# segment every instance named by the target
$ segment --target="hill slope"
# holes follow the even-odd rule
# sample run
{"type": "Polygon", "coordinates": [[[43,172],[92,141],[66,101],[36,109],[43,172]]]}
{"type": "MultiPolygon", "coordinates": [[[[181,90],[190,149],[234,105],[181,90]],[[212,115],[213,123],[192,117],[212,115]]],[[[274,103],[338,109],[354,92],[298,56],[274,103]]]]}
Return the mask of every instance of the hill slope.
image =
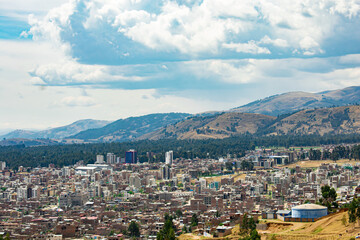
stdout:
{"type": "Polygon", "coordinates": [[[360,133],[360,106],[347,106],[343,107],[329,108],[310,110],[305,110],[294,113],[287,117],[280,119],[267,129],[268,133],[274,135],[278,135],[295,134],[299,135],[314,134],[318,134],[322,135],[327,134],[341,134],[360,133]]]}
{"type": "Polygon", "coordinates": [[[16,130],[5,135],[1,136],[1,138],[11,139],[16,138],[37,139],[41,138],[60,139],[73,135],[85,130],[90,129],[102,127],[110,123],[109,121],[87,119],[83,120],[80,120],[68,125],[56,128],[40,131],[32,131],[20,130],[16,130]]]}
{"type": "Polygon", "coordinates": [[[207,139],[211,138],[216,139],[220,139],[240,134],[248,133],[253,134],[272,123],[276,119],[275,117],[258,114],[242,113],[233,112],[229,113],[224,113],[217,115],[201,117],[203,116],[196,116],[185,120],[173,125],[170,125],[158,131],[144,135],[139,139],[149,139],[154,140],[164,138],[191,139],[207,139]]]}
{"type": "Polygon", "coordinates": [[[318,93],[296,92],[291,92],[272,96],[256,101],[250,103],[230,110],[231,111],[253,113],[257,113],[274,116],[290,113],[300,110],[305,109],[309,109],[325,107],[339,106],[343,106],[351,104],[360,103],[360,86],[350,87],[338,90],[322,92],[318,93]]]}
{"type": "Polygon", "coordinates": [[[148,139],[155,140],[165,138],[188,139],[219,139],[244,134],[269,135],[300,135],[317,134],[321,135],[328,134],[341,134],[360,133],[360,106],[349,106],[309,110],[304,110],[291,114],[281,116],[277,118],[276,117],[252,113],[240,113],[236,112],[224,113],[217,115],[204,117],[196,116],[166,127],[157,131],[139,137],[139,139],[148,139]]]}
{"type": "Polygon", "coordinates": [[[161,128],[170,124],[173,124],[182,120],[191,115],[190,114],[184,113],[165,113],[161,114],[153,114],[137,117],[132,117],[118,120],[105,126],[101,128],[95,129],[90,129],[79,133],[68,138],[87,140],[98,141],[125,141],[135,139],[143,135],[157,130],[161,128]]]}

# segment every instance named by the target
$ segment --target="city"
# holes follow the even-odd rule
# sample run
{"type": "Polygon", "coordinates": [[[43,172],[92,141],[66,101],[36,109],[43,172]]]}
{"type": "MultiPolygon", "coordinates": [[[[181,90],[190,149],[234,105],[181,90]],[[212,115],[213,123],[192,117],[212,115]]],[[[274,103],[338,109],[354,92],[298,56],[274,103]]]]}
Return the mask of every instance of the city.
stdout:
{"type": "Polygon", "coordinates": [[[165,152],[165,162],[149,163],[137,163],[137,151],[132,149],[121,156],[110,153],[103,155],[97,155],[95,163],[84,165],[80,160],[76,165],[57,168],[52,164],[44,168],[30,168],[20,167],[15,171],[7,168],[5,162],[1,162],[1,176],[0,209],[1,215],[0,234],[18,239],[62,239],[66,238],[105,239],[128,239],[135,236],[141,239],[157,239],[157,235],[163,228],[167,217],[171,216],[176,236],[190,234],[207,238],[233,236],[236,226],[242,226],[245,217],[255,220],[257,231],[265,237],[269,225],[265,220],[278,219],[278,226],[284,226],[292,222],[314,222],[331,213],[330,210],[335,213],[344,205],[349,204],[355,195],[360,192],[360,162],[345,160],[324,160],[310,161],[309,156],[314,152],[334,152],[338,146],[324,146],[316,150],[300,148],[260,149],[249,151],[241,158],[233,158],[230,154],[224,158],[216,159],[173,159],[173,151],[165,152]],[[318,205],[321,200],[324,185],[336,189],[335,199],[327,206],[318,205]],[[133,235],[129,228],[134,221],[139,229],[138,235],[133,235]]]}

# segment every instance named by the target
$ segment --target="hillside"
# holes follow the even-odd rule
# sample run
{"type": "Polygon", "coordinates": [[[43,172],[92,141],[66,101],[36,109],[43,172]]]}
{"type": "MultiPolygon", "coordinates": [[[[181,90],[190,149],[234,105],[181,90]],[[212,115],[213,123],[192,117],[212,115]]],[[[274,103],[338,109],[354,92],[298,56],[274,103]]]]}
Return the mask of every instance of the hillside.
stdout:
{"type": "Polygon", "coordinates": [[[280,135],[293,134],[297,135],[316,134],[324,135],[325,134],[341,134],[360,133],[360,106],[347,106],[345,107],[327,108],[321,109],[300,111],[282,119],[280,118],[271,126],[266,130],[269,135],[280,135]]]}
{"type": "Polygon", "coordinates": [[[102,127],[110,123],[109,121],[98,120],[88,119],[80,120],[68,125],[41,131],[36,131],[16,130],[11,132],[7,134],[0,137],[0,138],[11,139],[15,138],[36,139],[42,138],[57,139],[61,139],[78,133],[85,130],[90,129],[102,127]]]}
{"type": "Polygon", "coordinates": [[[27,147],[39,146],[43,146],[56,145],[60,143],[56,141],[49,139],[29,139],[17,138],[13,138],[11,139],[4,139],[0,141],[0,146],[8,146],[23,145],[27,147]]]}
{"type": "Polygon", "coordinates": [[[291,114],[281,116],[277,118],[259,114],[233,112],[204,117],[200,116],[196,116],[166,127],[157,131],[142,136],[138,139],[148,139],[155,140],[165,138],[188,139],[221,139],[233,136],[245,134],[268,135],[300,135],[317,134],[321,135],[328,134],[343,134],[360,133],[360,106],[349,106],[309,110],[304,110],[291,114]]]}
{"type": "Polygon", "coordinates": [[[241,112],[253,113],[257,113],[274,116],[290,113],[301,110],[306,109],[322,108],[327,107],[338,106],[342,106],[360,103],[360,86],[355,86],[338,90],[321,92],[319,93],[295,92],[290,92],[272,96],[259,100],[250,103],[230,110],[230,111],[241,112]]]}
{"type": "Polygon", "coordinates": [[[70,137],[68,139],[79,139],[91,141],[102,141],[106,142],[117,141],[123,141],[132,140],[137,138],[145,134],[155,131],[168,125],[173,124],[182,120],[191,115],[190,114],[184,113],[165,113],[161,114],[151,114],[143,116],[137,117],[132,117],[118,120],[101,128],[96,129],[92,129],[84,131],[70,137]]]}
{"type": "Polygon", "coordinates": [[[252,134],[256,133],[259,129],[263,129],[270,124],[276,119],[275,117],[258,114],[242,113],[233,112],[229,113],[225,113],[211,116],[196,116],[185,120],[152,133],[144,135],[139,139],[149,139],[154,140],[164,138],[191,139],[221,139],[236,135],[249,133],[252,134]]]}

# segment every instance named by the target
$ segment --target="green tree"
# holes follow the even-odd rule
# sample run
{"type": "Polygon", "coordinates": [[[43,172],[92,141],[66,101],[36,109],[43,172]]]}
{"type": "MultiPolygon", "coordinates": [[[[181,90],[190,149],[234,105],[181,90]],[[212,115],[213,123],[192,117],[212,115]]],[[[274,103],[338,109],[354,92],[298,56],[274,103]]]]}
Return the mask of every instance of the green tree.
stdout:
{"type": "Polygon", "coordinates": [[[198,225],[198,218],[196,214],[195,213],[192,215],[191,222],[191,226],[193,227],[198,225]]]}
{"type": "Polygon", "coordinates": [[[332,204],[333,205],[334,205],[337,195],[336,190],[334,188],[330,188],[330,186],[326,185],[321,187],[322,197],[320,200],[320,203],[325,206],[327,206],[329,211],[331,211],[332,204]]]}
{"type": "Polygon", "coordinates": [[[128,231],[129,235],[132,237],[140,237],[140,232],[139,225],[134,221],[132,221],[129,226],[128,231]]]}
{"type": "Polygon", "coordinates": [[[163,228],[158,232],[157,236],[157,240],[175,240],[175,231],[176,229],[173,223],[173,218],[167,214],[165,216],[165,222],[163,228]]]}
{"type": "Polygon", "coordinates": [[[181,210],[179,208],[178,211],[177,209],[175,213],[177,217],[179,217],[183,216],[183,214],[181,210]]]}

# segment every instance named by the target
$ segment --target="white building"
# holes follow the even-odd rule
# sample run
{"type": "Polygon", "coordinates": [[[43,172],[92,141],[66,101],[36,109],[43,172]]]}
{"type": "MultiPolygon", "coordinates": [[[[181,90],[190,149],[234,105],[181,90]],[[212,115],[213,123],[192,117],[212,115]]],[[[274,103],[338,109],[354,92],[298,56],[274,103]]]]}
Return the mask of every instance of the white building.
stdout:
{"type": "Polygon", "coordinates": [[[136,173],[135,173],[131,175],[129,179],[129,185],[135,187],[136,189],[140,189],[141,187],[141,180],[138,174],[136,173]]]}
{"type": "Polygon", "coordinates": [[[104,164],[105,163],[104,158],[104,156],[102,155],[98,155],[96,156],[96,160],[95,164],[104,164]]]}
{"type": "Polygon", "coordinates": [[[115,164],[116,162],[116,155],[113,153],[107,153],[106,160],[107,158],[107,163],[110,164],[115,164]]]}
{"type": "Polygon", "coordinates": [[[2,161],[0,161],[0,170],[5,170],[6,166],[6,162],[2,161]]]}
{"type": "Polygon", "coordinates": [[[169,151],[165,153],[165,164],[170,165],[172,165],[173,161],[173,151],[169,151]]]}

